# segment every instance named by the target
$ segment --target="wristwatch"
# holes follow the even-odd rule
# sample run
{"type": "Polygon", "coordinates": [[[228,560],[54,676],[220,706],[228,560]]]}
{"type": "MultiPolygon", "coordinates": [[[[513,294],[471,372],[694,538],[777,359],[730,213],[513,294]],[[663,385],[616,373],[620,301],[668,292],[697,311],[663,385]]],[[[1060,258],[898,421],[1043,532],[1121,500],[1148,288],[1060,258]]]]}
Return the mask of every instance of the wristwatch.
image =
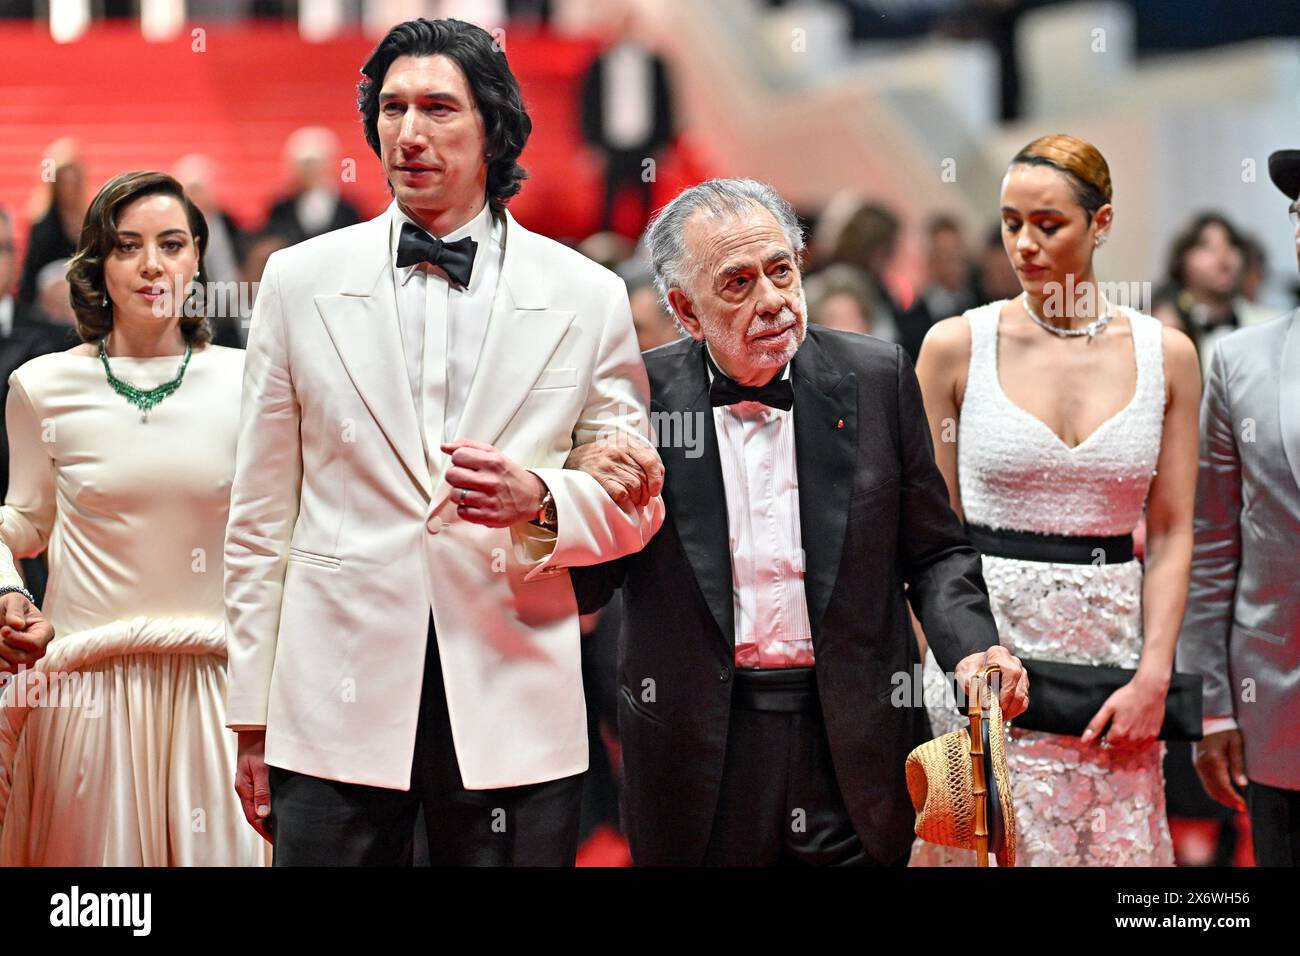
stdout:
{"type": "Polygon", "coordinates": [[[553,495],[548,487],[543,494],[536,516],[529,522],[546,530],[554,532],[558,529],[558,517],[553,495]]]}

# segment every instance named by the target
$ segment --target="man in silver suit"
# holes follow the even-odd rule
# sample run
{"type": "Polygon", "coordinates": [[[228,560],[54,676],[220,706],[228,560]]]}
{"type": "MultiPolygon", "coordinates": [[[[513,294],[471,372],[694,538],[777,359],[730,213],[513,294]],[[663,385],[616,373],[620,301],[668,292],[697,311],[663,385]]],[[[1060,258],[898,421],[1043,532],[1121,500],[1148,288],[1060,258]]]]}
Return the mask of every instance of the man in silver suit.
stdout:
{"type": "MultiPolygon", "coordinates": [[[[1178,652],[1179,667],[1204,676],[1205,737],[1196,747],[1196,768],[1209,794],[1232,809],[1249,809],[1257,865],[1300,865],[1300,559],[1300,320],[1299,310],[1225,337],[1214,350],[1201,411],[1201,449],[1190,594],[1178,652]]],[[[1300,261],[1300,150],[1282,150],[1269,157],[1271,181],[1291,200],[1290,215],[1300,261]]]]}

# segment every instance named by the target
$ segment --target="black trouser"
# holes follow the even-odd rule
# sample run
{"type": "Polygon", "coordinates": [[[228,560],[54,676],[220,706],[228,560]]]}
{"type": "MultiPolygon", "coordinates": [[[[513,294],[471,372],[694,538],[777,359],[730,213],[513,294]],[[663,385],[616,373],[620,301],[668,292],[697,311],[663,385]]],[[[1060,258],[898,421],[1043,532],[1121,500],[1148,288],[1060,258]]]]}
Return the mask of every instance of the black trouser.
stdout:
{"type": "Polygon", "coordinates": [[[1300,790],[1291,790],[1273,787],[1249,781],[1246,794],[1251,825],[1256,866],[1300,866],[1300,790]]]}
{"type": "Polygon", "coordinates": [[[604,825],[619,828],[619,784],[602,733],[606,727],[617,740],[618,662],[618,639],[622,615],[621,592],[615,591],[609,604],[600,611],[595,629],[582,635],[582,670],[588,729],[589,769],[585,776],[580,824],[580,842],[586,840],[597,827],[604,825]]]}
{"type": "Polygon", "coordinates": [[[270,766],[273,865],[411,866],[417,810],[423,807],[430,865],[545,866],[573,865],[576,854],[583,774],[543,783],[492,790],[468,790],[464,787],[454,749],[437,644],[431,620],[429,630],[410,791],[402,791],[329,780],[270,766]]]}
{"type": "Polygon", "coordinates": [[[45,555],[41,554],[33,558],[20,559],[18,565],[26,586],[33,596],[35,605],[39,608],[43,605],[48,578],[48,568],[45,555]]]}
{"type": "Polygon", "coordinates": [[[634,190],[638,203],[638,224],[644,223],[653,209],[651,181],[645,178],[644,160],[653,158],[648,147],[646,150],[611,150],[606,155],[605,186],[601,225],[602,232],[612,229],[615,206],[620,192],[626,189],[634,190]]]}
{"type": "Polygon", "coordinates": [[[737,670],[719,800],[704,861],[705,865],[738,866],[814,865],[871,865],[879,863],[868,856],[848,816],[835,775],[812,668],[754,671],[737,670]]]}

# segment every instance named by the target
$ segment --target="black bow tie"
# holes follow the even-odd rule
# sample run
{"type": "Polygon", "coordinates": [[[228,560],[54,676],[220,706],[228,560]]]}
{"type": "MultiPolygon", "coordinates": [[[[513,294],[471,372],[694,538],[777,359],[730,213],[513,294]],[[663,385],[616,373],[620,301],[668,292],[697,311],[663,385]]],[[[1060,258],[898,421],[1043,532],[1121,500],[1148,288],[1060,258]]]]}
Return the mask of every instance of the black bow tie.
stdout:
{"type": "Polygon", "coordinates": [[[453,282],[462,287],[467,287],[470,280],[477,247],[477,243],[468,236],[452,242],[444,242],[431,236],[407,221],[402,226],[398,247],[396,263],[399,268],[426,261],[441,268],[453,282]]]}
{"type": "Polygon", "coordinates": [[[705,349],[705,360],[713,374],[710,390],[710,400],[713,407],[735,404],[741,402],[758,402],[773,408],[787,411],[792,408],[794,397],[792,385],[789,379],[785,377],[785,367],[778,371],[771,381],[761,386],[748,386],[738,383],[720,370],[705,349]]]}

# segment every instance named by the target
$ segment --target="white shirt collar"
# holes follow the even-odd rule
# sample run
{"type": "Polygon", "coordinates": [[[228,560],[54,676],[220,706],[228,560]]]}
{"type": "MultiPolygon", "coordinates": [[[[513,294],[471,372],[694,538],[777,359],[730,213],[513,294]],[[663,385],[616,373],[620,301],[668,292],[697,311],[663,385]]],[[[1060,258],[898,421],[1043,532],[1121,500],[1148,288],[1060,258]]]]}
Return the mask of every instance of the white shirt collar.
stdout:
{"type": "MultiPolygon", "coordinates": [[[[478,213],[466,223],[447,235],[436,237],[443,241],[455,241],[465,237],[472,239],[477,245],[470,285],[473,289],[481,272],[480,267],[492,235],[495,221],[491,213],[489,204],[485,201],[478,213]]],[[[390,233],[390,251],[399,284],[404,286],[415,271],[426,267],[427,263],[418,263],[402,267],[396,266],[396,260],[402,225],[407,222],[427,233],[425,228],[406,214],[394,198],[389,208],[392,213],[390,233]]]]}
{"type": "Polygon", "coordinates": [[[14,324],[14,300],[13,296],[0,297],[0,334],[7,338],[12,335],[14,324]]]}

